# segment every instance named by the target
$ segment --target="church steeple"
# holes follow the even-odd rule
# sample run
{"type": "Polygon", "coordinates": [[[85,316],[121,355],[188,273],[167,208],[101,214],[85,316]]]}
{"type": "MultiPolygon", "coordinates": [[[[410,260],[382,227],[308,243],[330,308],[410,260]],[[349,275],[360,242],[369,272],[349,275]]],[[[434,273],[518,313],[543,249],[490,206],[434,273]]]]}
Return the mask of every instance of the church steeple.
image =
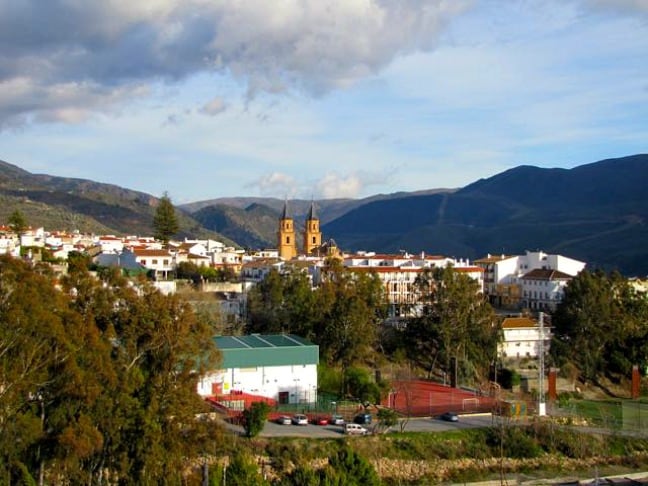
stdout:
{"type": "Polygon", "coordinates": [[[314,201],[312,201],[307,217],[305,226],[304,237],[304,253],[309,256],[315,249],[320,247],[322,236],[319,225],[319,219],[316,214],[314,201]]]}
{"type": "Polygon", "coordinates": [[[279,257],[285,260],[290,260],[297,256],[295,232],[293,219],[289,216],[287,199],[286,199],[279,223],[279,228],[277,236],[278,238],[278,245],[279,257]]]}

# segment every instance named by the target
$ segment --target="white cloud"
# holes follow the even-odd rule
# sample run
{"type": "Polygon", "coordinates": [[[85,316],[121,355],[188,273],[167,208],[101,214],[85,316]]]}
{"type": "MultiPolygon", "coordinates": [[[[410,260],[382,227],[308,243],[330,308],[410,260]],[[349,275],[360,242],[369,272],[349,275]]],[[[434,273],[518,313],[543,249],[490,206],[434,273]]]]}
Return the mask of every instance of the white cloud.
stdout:
{"type": "Polygon", "coordinates": [[[292,176],[277,172],[272,172],[274,173],[267,174],[252,182],[246,185],[245,187],[257,189],[260,195],[265,196],[293,198],[297,193],[298,187],[298,183],[292,176]]]}
{"type": "Polygon", "coordinates": [[[223,112],[227,109],[227,105],[223,99],[218,96],[207,103],[200,109],[200,113],[211,116],[215,116],[223,112]]]}
{"type": "MultiPolygon", "coordinates": [[[[24,79],[49,95],[45,108],[36,92],[31,92],[29,104],[0,103],[0,126],[16,118],[30,119],[42,109],[87,112],[106,111],[119,102],[125,87],[146,84],[162,79],[173,81],[204,72],[229,74],[246,86],[250,97],[260,92],[278,93],[286,91],[319,94],[351,84],[359,79],[377,72],[397,57],[412,52],[432,49],[444,24],[469,6],[469,0],[281,0],[254,0],[235,2],[228,0],[159,0],[132,4],[126,0],[91,2],[79,0],[22,1],[0,0],[0,83],[11,83],[24,79]],[[93,86],[99,100],[88,104],[86,96],[71,97],[59,94],[55,88],[70,84],[93,86]]],[[[61,116],[63,121],[75,121],[77,116],[61,116]]]]}

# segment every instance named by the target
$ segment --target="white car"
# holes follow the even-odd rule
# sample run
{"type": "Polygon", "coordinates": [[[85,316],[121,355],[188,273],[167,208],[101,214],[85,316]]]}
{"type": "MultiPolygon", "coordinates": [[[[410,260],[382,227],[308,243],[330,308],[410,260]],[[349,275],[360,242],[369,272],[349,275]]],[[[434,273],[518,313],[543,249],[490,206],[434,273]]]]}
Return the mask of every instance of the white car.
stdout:
{"type": "Polygon", "coordinates": [[[291,418],[288,416],[281,416],[276,419],[276,422],[281,425],[289,425],[293,422],[291,422],[291,418]]]}
{"type": "Polygon", "coordinates": [[[345,423],[344,417],[341,415],[337,415],[337,414],[331,416],[330,423],[334,425],[344,425],[345,423]]]}
{"type": "Polygon", "coordinates": [[[306,415],[300,414],[294,414],[292,418],[292,424],[295,425],[308,425],[308,419],[306,415]]]}
{"type": "Polygon", "coordinates": [[[366,428],[358,424],[354,423],[347,423],[345,426],[345,433],[348,435],[367,435],[368,431],[366,428]]]}

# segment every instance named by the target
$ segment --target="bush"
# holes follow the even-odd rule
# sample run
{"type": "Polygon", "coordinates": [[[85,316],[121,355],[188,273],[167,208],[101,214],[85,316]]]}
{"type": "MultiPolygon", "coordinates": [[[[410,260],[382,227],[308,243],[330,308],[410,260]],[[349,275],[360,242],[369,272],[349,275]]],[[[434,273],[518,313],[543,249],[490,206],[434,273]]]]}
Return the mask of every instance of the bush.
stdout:
{"type": "Polygon", "coordinates": [[[270,408],[268,404],[264,402],[253,402],[249,408],[243,411],[243,424],[245,431],[247,437],[251,438],[256,436],[263,430],[270,408]]]}

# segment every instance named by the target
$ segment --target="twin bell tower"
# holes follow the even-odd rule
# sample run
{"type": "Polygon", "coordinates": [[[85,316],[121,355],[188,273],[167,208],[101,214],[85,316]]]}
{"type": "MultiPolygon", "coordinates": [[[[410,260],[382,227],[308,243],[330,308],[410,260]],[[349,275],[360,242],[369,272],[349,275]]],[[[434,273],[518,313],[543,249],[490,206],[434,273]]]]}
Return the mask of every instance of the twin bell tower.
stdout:
{"type": "MultiPolygon", "coordinates": [[[[290,260],[298,256],[297,245],[297,238],[293,218],[289,215],[287,200],[284,205],[281,217],[279,222],[278,239],[278,247],[279,257],[284,260],[290,260]]],[[[322,243],[322,235],[320,229],[319,219],[316,214],[314,202],[312,202],[307,215],[303,237],[303,254],[308,256],[321,247],[322,243]]]]}

